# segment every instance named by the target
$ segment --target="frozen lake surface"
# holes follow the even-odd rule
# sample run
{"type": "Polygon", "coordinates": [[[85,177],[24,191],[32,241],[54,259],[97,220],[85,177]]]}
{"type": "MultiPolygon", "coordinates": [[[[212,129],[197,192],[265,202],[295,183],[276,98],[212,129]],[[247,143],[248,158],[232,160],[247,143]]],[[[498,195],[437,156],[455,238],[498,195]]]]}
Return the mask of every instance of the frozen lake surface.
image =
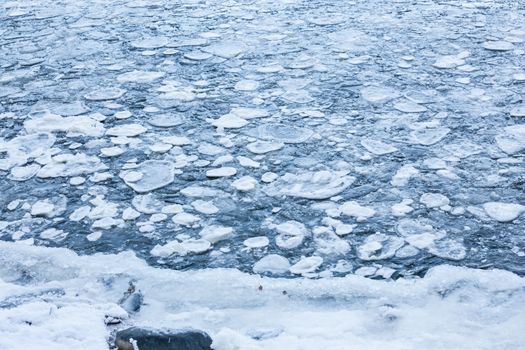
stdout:
{"type": "Polygon", "coordinates": [[[131,324],[177,327],[188,325],[209,331],[217,349],[384,349],[386,343],[391,349],[494,349],[518,349],[524,342],[519,330],[525,326],[525,200],[525,7],[521,1],[289,0],[179,0],[19,1],[0,2],[0,242],[0,322],[0,348],[12,349],[33,347],[23,335],[30,332],[56,333],[48,348],[100,348],[110,332],[98,316],[121,312],[116,304],[131,279],[144,292],[146,305],[139,315],[120,316],[131,324]],[[67,314],[51,320],[43,316],[49,305],[66,306],[91,315],[84,328],[100,327],[91,339],[81,330],[67,341],[67,314]],[[38,318],[29,329],[15,314],[38,318]],[[420,324],[438,309],[437,324],[420,324]],[[282,324],[259,322],[268,317],[283,319],[282,324]],[[320,328],[305,324],[310,315],[320,328]],[[204,295],[216,286],[217,295],[204,295]],[[106,261],[107,271],[95,262],[106,261]]]}

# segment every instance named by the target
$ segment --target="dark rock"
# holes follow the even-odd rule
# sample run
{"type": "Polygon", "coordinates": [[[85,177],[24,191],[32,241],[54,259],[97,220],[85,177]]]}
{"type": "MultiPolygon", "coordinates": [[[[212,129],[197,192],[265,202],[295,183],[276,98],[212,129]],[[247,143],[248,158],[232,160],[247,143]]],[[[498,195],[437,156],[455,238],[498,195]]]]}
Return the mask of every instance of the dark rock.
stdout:
{"type": "Polygon", "coordinates": [[[139,291],[131,294],[120,303],[121,307],[129,313],[138,312],[140,309],[144,299],[142,293],[139,291]]]}
{"type": "Polygon", "coordinates": [[[117,332],[115,340],[115,344],[119,350],[134,350],[132,343],[136,344],[140,350],[211,350],[211,346],[212,340],[209,335],[204,332],[196,330],[159,330],[135,327],[131,327],[117,332]]]}
{"type": "Polygon", "coordinates": [[[140,290],[137,291],[134,283],[130,280],[128,290],[124,293],[123,297],[119,301],[120,306],[129,313],[139,312],[144,299],[143,295],[140,290]]]}

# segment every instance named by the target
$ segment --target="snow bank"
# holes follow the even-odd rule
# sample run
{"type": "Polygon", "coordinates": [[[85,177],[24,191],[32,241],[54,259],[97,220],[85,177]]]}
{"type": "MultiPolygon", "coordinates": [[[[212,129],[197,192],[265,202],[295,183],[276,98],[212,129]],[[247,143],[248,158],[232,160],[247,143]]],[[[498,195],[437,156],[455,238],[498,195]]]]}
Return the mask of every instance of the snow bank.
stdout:
{"type": "Polygon", "coordinates": [[[353,275],[342,278],[310,279],[274,279],[245,274],[233,269],[213,269],[183,272],[151,267],[129,252],[112,255],[79,256],[66,249],[28,246],[18,243],[0,242],[0,349],[105,349],[110,330],[103,324],[106,316],[126,317],[116,304],[131,279],[144,294],[145,304],[139,313],[124,321],[128,324],[156,327],[194,327],[208,332],[213,337],[215,350],[252,349],[427,349],[519,349],[525,342],[525,279],[501,270],[488,271],[448,266],[434,267],[423,279],[376,281],[353,275]]]}

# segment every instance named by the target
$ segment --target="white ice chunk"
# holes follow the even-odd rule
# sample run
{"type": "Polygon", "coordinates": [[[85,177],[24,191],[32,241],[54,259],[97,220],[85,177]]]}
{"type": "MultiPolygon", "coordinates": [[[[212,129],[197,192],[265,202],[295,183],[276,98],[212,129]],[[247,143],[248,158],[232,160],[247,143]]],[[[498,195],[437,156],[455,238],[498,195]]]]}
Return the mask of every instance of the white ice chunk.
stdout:
{"type": "Polygon", "coordinates": [[[182,116],[178,115],[166,114],[157,114],[152,116],[146,121],[150,124],[157,127],[168,128],[176,126],[183,124],[185,120],[182,116]]]}
{"type": "Polygon", "coordinates": [[[294,274],[302,274],[314,272],[316,270],[321,266],[323,262],[323,258],[318,256],[312,256],[310,257],[303,257],[295,264],[290,267],[290,272],[294,274]]]}
{"type": "Polygon", "coordinates": [[[199,145],[198,150],[199,153],[207,155],[217,155],[225,152],[225,149],[219,146],[214,145],[209,143],[203,143],[199,145]]]}
{"type": "Polygon", "coordinates": [[[34,203],[31,208],[31,215],[36,216],[47,216],[47,217],[51,216],[55,208],[54,204],[52,203],[48,200],[41,200],[34,203]]]}
{"type": "Polygon", "coordinates": [[[56,241],[60,241],[66,238],[68,234],[68,233],[58,229],[54,228],[50,228],[41,232],[39,236],[43,239],[51,240],[56,241]]]}
{"type": "Polygon", "coordinates": [[[172,219],[173,222],[179,225],[186,226],[191,226],[200,221],[200,217],[193,215],[189,213],[182,212],[175,215],[172,219]]]}
{"type": "Polygon", "coordinates": [[[292,126],[283,124],[262,124],[257,129],[258,136],[262,139],[266,139],[273,140],[284,143],[288,143],[293,144],[306,142],[314,133],[310,130],[305,128],[292,126]]]}
{"type": "Polygon", "coordinates": [[[69,183],[74,186],[76,186],[84,184],[86,180],[84,177],[75,176],[75,177],[70,178],[69,183]]]}
{"type": "Polygon", "coordinates": [[[306,235],[307,231],[305,225],[297,221],[290,220],[280,224],[273,226],[273,227],[279,234],[286,235],[297,236],[302,235],[306,235]]]}
{"type": "Polygon", "coordinates": [[[335,233],[339,236],[343,236],[352,233],[355,226],[356,225],[346,224],[339,220],[334,219],[329,217],[327,217],[323,219],[323,223],[332,227],[335,229],[335,233]]]}
{"type": "Polygon", "coordinates": [[[513,117],[525,117],[525,105],[519,105],[521,106],[517,106],[511,109],[510,114],[513,117]]]}
{"type": "Polygon", "coordinates": [[[404,244],[404,239],[399,237],[393,236],[389,236],[382,234],[375,234],[368,236],[363,245],[359,247],[357,252],[360,259],[365,260],[376,260],[387,259],[393,257],[398,249],[400,249],[404,244]]]}
{"type": "Polygon", "coordinates": [[[231,59],[245,51],[245,47],[241,41],[221,41],[203,48],[203,51],[207,52],[219,57],[227,59],[231,59]]]}
{"type": "Polygon", "coordinates": [[[496,140],[498,147],[506,153],[511,155],[520,152],[525,149],[525,124],[518,124],[505,127],[503,132],[496,136],[496,140]]]}
{"type": "Polygon", "coordinates": [[[105,130],[102,123],[94,119],[87,116],[80,116],[62,117],[58,115],[51,114],[46,114],[45,116],[32,118],[24,122],[24,127],[29,133],[44,132],[67,132],[69,136],[86,135],[84,136],[99,137],[104,135],[105,130]]]}
{"type": "Polygon", "coordinates": [[[119,176],[123,179],[125,183],[137,192],[142,193],[149,192],[169,185],[174,181],[175,173],[173,163],[169,161],[157,160],[147,160],[142,163],[135,169],[131,171],[122,171],[119,176]],[[126,177],[131,173],[140,173],[143,175],[140,179],[136,180],[137,177],[132,177],[131,181],[126,177]]]}
{"type": "Polygon", "coordinates": [[[140,215],[140,213],[132,208],[130,207],[129,207],[125,209],[122,214],[122,219],[127,221],[129,220],[133,220],[139,217],[140,215]]]}
{"type": "Polygon", "coordinates": [[[233,235],[233,228],[215,225],[211,225],[203,228],[199,233],[202,238],[208,241],[213,244],[217,243],[217,242],[231,238],[233,235]]]}
{"type": "Polygon", "coordinates": [[[433,66],[437,68],[444,69],[450,69],[465,64],[465,60],[457,55],[445,55],[437,58],[433,66]]]}
{"type": "Polygon", "coordinates": [[[182,189],[182,190],[179,191],[185,196],[190,197],[217,197],[224,196],[224,192],[220,190],[209,187],[192,185],[182,189]]]}
{"type": "Polygon", "coordinates": [[[269,239],[265,236],[259,236],[257,237],[253,237],[246,239],[243,243],[246,247],[251,248],[261,248],[265,247],[269,245],[269,239]]]}
{"type": "Polygon", "coordinates": [[[270,141],[256,141],[247,145],[247,149],[251,152],[257,154],[263,154],[282,149],[284,147],[284,143],[280,142],[270,141]]]}
{"type": "Polygon", "coordinates": [[[221,168],[211,169],[207,171],[206,172],[206,176],[209,177],[213,178],[226,177],[234,176],[237,172],[236,168],[230,167],[219,167],[221,168]]]}
{"type": "Polygon", "coordinates": [[[354,201],[350,201],[344,203],[340,208],[341,213],[348,216],[355,217],[357,221],[364,221],[371,217],[375,215],[375,209],[363,206],[358,203],[354,201]]]}
{"type": "Polygon", "coordinates": [[[450,204],[450,200],[445,196],[441,194],[437,193],[424,193],[420,198],[420,202],[426,206],[428,208],[436,208],[445,206],[450,204]]]}
{"type": "Polygon", "coordinates": [[[414,166],[407,164],[408,165],[403,165],[396,173],[392,178],[391,182],[392,186],[400,187],[405,186],[407,185],[410,179],[411,178],[419,174],[419,172],[414,166]]]}
{"type": "Polygon", "coordinates": [[[508,51],[514,49],[514,45],[511,42],[498,40],[500,41],[488,41],[484,42],[482,46],[486,49],[492,51],[508,51]]]}
{"type": "Polygon", "coordinates": [[[354,177],[347,175],[347,171],[332,171],[325,170],[314,172],[306,172],[299,174],[294,174],[288,173],[273,182],[263,190],[270,196],[288,196],[305,198],[310,199],[326,199],[336,195],[342,192],[346,189],[355,181],[354,177]]]}
{"type": "Polygon", "coordinates": [[[427,146],[437,143],[446,137],[451,130],[448,128],[437,128],[433,129],[425,129],[415,130],[411,132],[411,137],[414,143],[416,143],[427,146]]]}
{"type": "Polygon", "coordinates": [[[139,124],[133,123],[129,123],[131,124],[124,124],[116,126],[111,128],[106,131],[106,135],[113,136],[121,136],[130,137],[137,136],[147,131],[147,128],[139,124]]]}
{"type": "Polygon", "coordinates": [[[130,43],[132,47],[142,49],[146,49],[150,50],[152,49],[161,48],[165,46],[169,43],[169,39],[167,37],[163,36],[155,36],[151,37],[146,37],[136,40],[135,40],[130,43]]]}
{"type": "Polygon", "coordinates": [[[250,158],[242,156],[238,156],[237,159],[239,162],[241,166],[245,167],[254,168],[258,168],[260,167],[260,163],[255,161],[250,158]]]}
{"type": "Polygon", "coordinates": [[[170,241],[164,245],[160,245],[158,244],[150,251],[151,255],[161,257],[167,257],[174,254],[182,255],[186,255],[187,254],[187,250],[186,249],[180,242],[176,241],[170,241]]]}
{"type": "Polygon", "coordinates": [[[269,116],[269,113],[265,109],[255,108],[240,107],[236,107],[231,109],[230,113],[238,116],[244,119],[250,119],[263,118],[269,116]]]}
{"type": "Polygon", "coordinates": [[[100,151],[101,151],[101,155],[107,157],[113,157],[118,156],[124,153],[124,149],[123,149],[120,147],[109,147],[105,148],[101,148],[100,151]]]}
{"type": "Polygon", "coordinates": [[[119,111],[114,114],[114,117],[117,119],[126,119],[131,117],[132,115],[132,113],[128,111],[119,111]]]}
{"type": "Polygon", "coordinates": [[[96,173],[92,175],[89,179],[91,182],[96,183],[105,181],[112,178],[113,176],[111,173],[107,172],[103,172],[101,173],[96,173]]]}
{"type": "Polygon", "coordinates": [[[464,259],[466,255],[466,250],[463,244],[451,239],[442,239],[434,242],[428,249],[429,253],[435,255],[444,259],[454,260],[458,261],[464,259]]]}
{"type": "Polygon", "coordinates": [[[240,91],[253,91],[258,89],[259,84],[257,81],[251,80],[241,80],[235,84],[235,90],[240,91]]]}
{"type": "Polygon", "coordinates": [[[37,164],[29,164],[31,165],[21,166],[16,166],[12,168],[11,169],[11,173],[10,171],[9,178],[10,180],[19,181],[25,181],[33,177],[37,174],[41,167],[37,164]]]}
{"type": "Polygon", "coordinates": [[[135,209],[140,212],[146,214],[153,214],[161,211],[164,203],[153,194],[150,193],[145,195],[139,195],[135,196],[132,200],[132,204],[135,209]]]}
{"type": "Polygon", "coordinates": [[[394,106],[395,109],[404,113],[421,113],[427,111],[427,108],[424,106],[407,99],[408,100],[403,100],[395,103],[394,106]]]}
{"type": "Polygon", "coordinates": [[[392,205],[391,210],[393,215],[396,216],[403,216],[413,211],[415,209],[410,206],[413,202],[413,200],[409,199],[404,199],[399,203],[395,203],[397,204],[392,205]]]}
{"type": "Polygon", "coordinates": [[[376,104],[383,103],[396,98],[400,95],[398,91],[394,89],[389,87],[375,86],[369,86],[361,89],[361,95],[364,100],[368,102],[376,104]]]}
{"type": "MultiPolygon", "coordinates": [[[[12,211],[17,209],[21,202],[19,199],[17,199],[8,203],[6,207],[8,210],[12,211]]],[[[0,228],[2,229],[5,227],[1,225],[0,224],[0,228]]]]}
{"type": "Polygon", "coordinates": [[[292,249],[297,247],[303,242],[304,238],[308,231],[305,226],[301,223],[296,221],[291,220],[272,227],[280,234],[276,238],[276,243],[280,248],[287,249],[292,249]]]}
{"type": "Polygon", "coordinates": [[[94,89],[83,96],[86,100],[95,101],[99,101],[114,100],[119,98],[123,96],[126,91],[122,89],[113,87],[102,87],[98,89],[94,89]]]}
{"type": "Polygon", "coordinates": [[[252,270],[256,273],[266,273],[279,274],[283,274],[289,271],[290,265],[289,261],[284,257],[280,255],[274,254],[270,254],[257,261],[254,265],[252,270]]]}
{"type": "Polygon", "coordinates": [[[364,32],[353,29],[347,29],[343,30],[330,33],[328,36],[335,44],[338,49],[351,52],[358,52],[356,53],[367,51],[371,47],[375,40],[375,38],[364,33],[364,32]]]}
{"type": "Polygon", "coordinates": [[[228,154],[220,156],[219,157],[215,159],[215,161],[211,165],[215,167],[226,163],[232,162],[234,159],[232,155],[231,154],[228,154]]]}
{"type": "Polygon", "coordinates": [[[123,220],[119,219],[115,219],[111,217],[105,217],[94,221],[94,222],[91,227],[93,229],[99,229],[108,230],[123,223],[123,220]]]}
{"type": "Polygon", "coordinates": [[[175,146],[181,146],[191,144],[191,142],[187,137],[183,136],[178,136],[170,135],[172,136],[167,136],[161,137],[161,140],[166,143],[171,144],[175,146]]]}
{"type": "Polygon", "coordinates": [[[95,156],[88,156],[81,153],[75,154],[60,154],[52,158],[52,161],[45,165],[38,171],[37,176],[41,178],[60,177],[77,176],[82,174],[91,173],[107,169],[107,166],[100,162],[99,158],[95,156]]]}
{"type": "Polygon", "coordinates": [[[368,151],[376,155],[383,155],[395,152],[398,150],[397,148],[391,145],[390,145],[378,140],[368,139],[362,139],[361,141],[361,145],[368,151]]]}
{"type": "Polygon", "coordinates": [[[69,219],[76,222],[80,221],[89,215],[91,208],[90,206],[82,206],[76,209],[70,214],[69,219]]]}
{"type": "Polygon", "coordinates": [[[213,120],[212,120],[211,124],[219,128],[231,128],[229,129],[241,128],[247,124],[249,123],[246,120],[235,114],[230,113],[225,115],[224,115],[217,119],[213,120]]]}
{"type": "Polygon", "coordinates": [[[168,217],[166,214],[162,213],[155,213],[154,215],[153,213],[149,219],[149,222],[154,223],[161,222],[167,219],[168,217]]]}
{"type": "Polygon", "coordinates": [[[144,177],[144,174],[142,172],[134,171],[129,171],[123,176],[123,180],[126,182],[136,182],[140,180],[144,177]]]}
{"type": "Polygon", "coordinates": [[[336,235],[332,230],[325,227],[318,229],[314,229],[314,240],[316,244],[316,251],[321,254],[326,255],[343,255],[347,254],[350,250],[350,243],[336,235]]]}
{"type": "Polygon", "coordinates": [[[0,152],[4,153],[5,151],[6,156],[2,155],[0,159],[0,170],[8,170],[12,167],[17,165],[21,166],[26,164],[30,158],[36,158],[46,154],[53,145],[56,139],[54,135],[49,133],[36,133],[17,137],[16,137],[5,143],[0,137],[0,152]]]}
{"type": "Polygon", "coordinates": [[[378,269],[377,267],[371,266],[364,266],[359,268],[354,272],[356,275],[365,277],[374,275],[378,269]]]}
{"type": "Polygon", "coordinates": [[[254,189],[258,182],[256,179],[250,176],[244,176],[232,182],[232,187],[240,191],[249,191],[253,189],[254,189]]]}
{"type": "Polygon", "coordinates": [[[163,72],[147,71],[136,70],[122,74],[117,77],[117,81],[121,83],[139,83],[143,84],[146,83],[150,83],[161,78],[166,74],[163,72]]]}
{"type": "Polygon", "coordinates": [[[279,177],[278,174],[271,172],[265,172],[261,177],[261,181],[265,182],[266,183],[270,183],[274,181],[279,177]]]}
{"type": "Polygon", "coordinates": [[[184,53],[184,57],[190,60],[197,61],[201,61],[206,60],[214,56],[210,53],[203,52],[201,51],[196,50],[194,51],[189,52],[185,54],[184,53]]]}
{"type": "Polygon", "coordinates": [[[161,212],[165,214],[175,214],[183,212],[183,206],[179,204],[171,204],[169,205],[164,206],[161,208],[161,212]]]}
{"type": "Polygon", "coordinates": [[[521,214],[525,213],[525,206],[520,204],[499,202],[488,202],[482,205],[486,213],[493,219],[500,222],[510,222],[518,218],[521,214]]]}
{"type": "Polygon", "coordinates": [[[211,244],[210,241],[203,239],[194,239],[193,238],[186,240],[182,241],[182,245],[185,250],[190,253],[198,254],[203,253],[207,251],[211,248],[211,244]]]}
{"type": "Polygon", "coordinates": [[[212,201],[196,200],[191,203],[191,204],[195,209],[197,211],[204,214],[210,215],[215,214],[219,212],[219,208],[214,205],[212,201]]]}

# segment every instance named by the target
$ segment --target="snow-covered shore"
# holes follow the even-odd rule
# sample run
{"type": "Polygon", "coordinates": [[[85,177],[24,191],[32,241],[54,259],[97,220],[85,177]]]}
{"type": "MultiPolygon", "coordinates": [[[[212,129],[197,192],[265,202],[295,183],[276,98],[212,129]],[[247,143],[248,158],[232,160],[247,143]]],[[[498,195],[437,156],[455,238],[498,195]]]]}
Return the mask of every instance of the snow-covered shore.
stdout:
{"type": "Polygon", "coordinates": [[[427,349],[518,349],[525,343],[525,279],[500,269],[487,271],[441,265],[430,270],[424,278],[378,281],[352,275],[341,278],[311,279],[275,279],[246,274],[233,269],[210,269],[183,272],[151,267],[129,252],[113,255],[80,256],[66,249],[28,246],[18,243],[0,242],[0,348],[12,350],[25,349],[76,349],[95,350],[106,349],[111,330],[118,326],[105,327],[105,316],[121,317],[124,324],[165,328],[191,327],[207,331],[213,337],[215,350],[252,349],[427,349]],[[132,280],[144,295],[144,305],[138,313],[129,316],[116,304],[132,280]]]}

